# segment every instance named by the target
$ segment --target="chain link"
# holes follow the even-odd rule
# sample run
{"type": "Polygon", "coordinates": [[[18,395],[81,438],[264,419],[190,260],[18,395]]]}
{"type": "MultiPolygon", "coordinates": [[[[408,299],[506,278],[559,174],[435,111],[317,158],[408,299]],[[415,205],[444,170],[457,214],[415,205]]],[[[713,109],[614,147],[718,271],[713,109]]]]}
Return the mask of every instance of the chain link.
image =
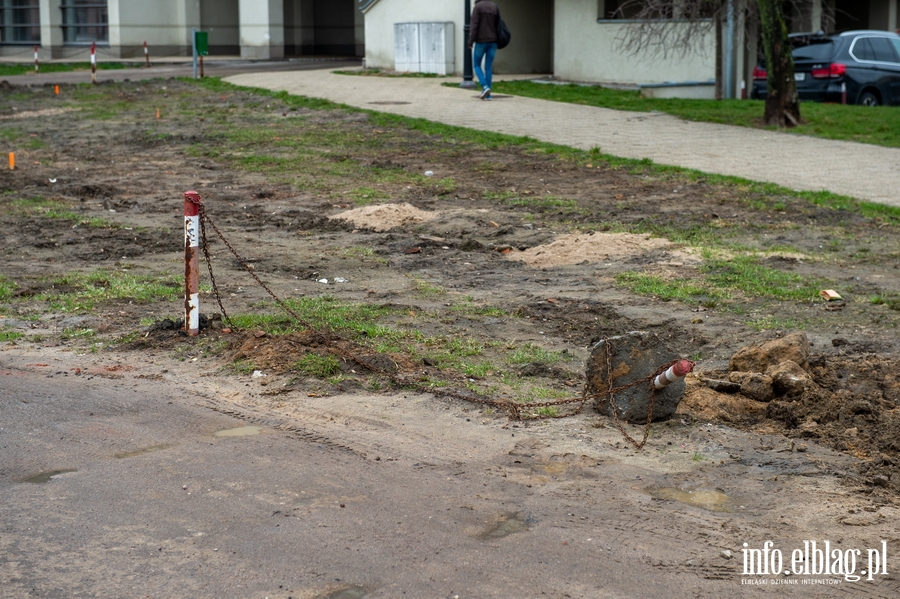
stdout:
{"type": "Polygon", "coordinates": [[[204,256],[209,273],[214,296],[225,321],[234,329],[238,328],[227,314],[215,279],[208,245],[206,229],[207,223],[239,263],[279,306],[300,324],[315,335],[318,341],[326,345],[338,355],[390,380],[398,386],[412,388],[418,391],[478,404],[505,411],[510,419],[515,421],[570,417],[581,413],[587,401],[607,396],[611,414],[621,434],[639,450],[644,446],[649,436],[652,421],[655,389],[651,383],[648,416],[642,439],[639,443],[628,434],[619,419],[614,400],[615,394],[635,386],[652,381],[679,360],[663,366],[654,374],[619,387],[613,387],[610,341],[606,340],[607,375],[610,387],[605,391],[588,394],[586,385],[581,396],[543,402],[523,403],[507,399],[496,400],[483,398],[474,394],[466,394],[449,389],[432,388],[368,362],[361,356],[344,349],[337,342],[342,342],[360,351],[365,349],[352,340],[335,334],[330,330],[321,331],[300,316],[273,292],[258,276],[244,258],[238,253],[211,219],[203,203],[199,199],[191,201],[198,205],[204,256]],[[578,403],[573,411],[561,414],[535,414],[523,415],[523,411],[544,408],[554,408],[578,403]]]}

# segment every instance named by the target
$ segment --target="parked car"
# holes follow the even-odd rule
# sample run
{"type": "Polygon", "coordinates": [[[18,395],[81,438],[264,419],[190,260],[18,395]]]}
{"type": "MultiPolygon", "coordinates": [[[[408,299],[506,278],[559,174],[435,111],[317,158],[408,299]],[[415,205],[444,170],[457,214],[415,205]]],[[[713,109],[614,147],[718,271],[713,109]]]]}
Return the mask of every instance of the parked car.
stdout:
{"type": "MultiPolygon", "coordinates": [[[[805,33],[791,35],[797,89],[801,101],[811,101],[870,105],[900,105],[900,35],[885,31],[865,30],[830,35],[805,33]]],[[[765,59],[753,70],[753,84],[750,97],[765,100],[767,88],[765,59]]]]}

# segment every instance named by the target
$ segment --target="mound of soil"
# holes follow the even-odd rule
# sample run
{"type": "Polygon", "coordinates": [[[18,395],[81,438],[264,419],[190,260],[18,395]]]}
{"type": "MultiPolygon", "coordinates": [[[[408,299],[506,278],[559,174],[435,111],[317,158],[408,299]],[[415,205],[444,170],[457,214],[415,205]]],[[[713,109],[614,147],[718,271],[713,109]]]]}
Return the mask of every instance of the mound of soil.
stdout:
{"type": "Polygon", "coordinates": [[[408,203],[399,204],[382,204],[366,206],[343,212],[330,216],[331,219],[349,221],[361,229],[369,229],[379,232],[386,231],[398,227],[426,222],[437,217],[437,213],[421,210],[408,203]]]}
{"type": "Polygon", "coordinates": [[[673,244],[667,240],[659,238],[653,238],[648,235],[638,235],[626,233],[602,233],[596,232],[588,234],[563,234],[550,242],[520,251],[514,251],[507,254],[508,258],[520,261],[533,268],[544,268],[557,266],[618,260],[631,256],[656,250],[672,248],[673,244]]]}

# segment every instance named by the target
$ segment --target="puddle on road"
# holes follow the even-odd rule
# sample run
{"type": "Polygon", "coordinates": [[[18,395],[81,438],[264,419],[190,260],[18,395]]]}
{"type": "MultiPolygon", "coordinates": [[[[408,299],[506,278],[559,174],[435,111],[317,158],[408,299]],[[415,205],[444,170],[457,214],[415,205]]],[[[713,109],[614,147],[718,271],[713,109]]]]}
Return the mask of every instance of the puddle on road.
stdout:
{"type": "Polygon", "coordinates": [[[526,521],[520,518],[515,514],[504,514],[486,530],[478,536],[482,539],[498,539],[516,533],[528,530],[528,525],[526,521]]]}
{"type": "Polygon", "coordinates": [[[719,491],[706,489],[683,489],[675,487],[662,487],[652,486],[645,489],[651,496],[657,499],[675,501],[717,512],[732,512],[731,497],[719,491]]]}
{"type": "Polygon", "coordinates": [[[114,457],[119,459],[126,458],[134,457],[149,453],[166,449],[173,445],[167,444],[161,444],[163,445],[158,445],[136,450],[114,454],[114,457]]]}
{"type": "Polygon", "coordinates": [[[34,483],[39,484],[48,482],[57,476],[62,474],[76,471],[76,469],[62,469],[60,470],[46,471],[22,480],[25,483],[34,483]]]}
{"type": "Polygon", "coordinates": [[[249,436],[258,435],[261,431],[261,427],[255,426],[244,426],[239,428],[226,429],[215,432],[213,435],[217,437],[230,437],[249,436]]]}
{"type": "Polygon", "coordinates": [[[330,592],[319,599],[360,599],[364,597],[368,594],[368,590],[361,586],[353,586],[330,592]]]}

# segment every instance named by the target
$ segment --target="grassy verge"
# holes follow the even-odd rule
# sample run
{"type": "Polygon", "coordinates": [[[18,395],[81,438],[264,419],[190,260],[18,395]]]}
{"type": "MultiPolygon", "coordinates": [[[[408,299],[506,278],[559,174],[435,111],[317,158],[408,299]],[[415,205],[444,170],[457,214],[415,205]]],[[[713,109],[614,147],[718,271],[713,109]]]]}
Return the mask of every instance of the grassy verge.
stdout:
{"type": "MultiPolygon", "coordinates": [[[[39,73],[52,73],[82,71],[90,71],[91,67],[90,62],[67,63],[51,63],[47,62],[39,64],[39,73]]],[[[15,64],[0,64],[0,76],[13,76],[34,74],[35,72],[33,63],[15,64]]],[[[104,62],[100,61],[97,64],[97,70],[118,70],[143,66],[143,63],[104,62]]]]}

